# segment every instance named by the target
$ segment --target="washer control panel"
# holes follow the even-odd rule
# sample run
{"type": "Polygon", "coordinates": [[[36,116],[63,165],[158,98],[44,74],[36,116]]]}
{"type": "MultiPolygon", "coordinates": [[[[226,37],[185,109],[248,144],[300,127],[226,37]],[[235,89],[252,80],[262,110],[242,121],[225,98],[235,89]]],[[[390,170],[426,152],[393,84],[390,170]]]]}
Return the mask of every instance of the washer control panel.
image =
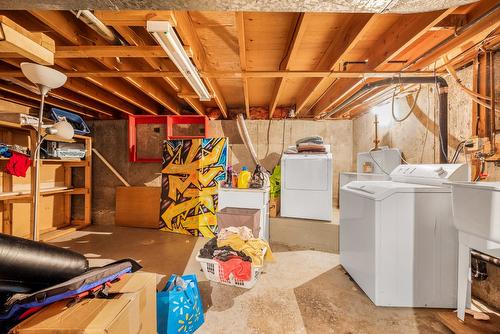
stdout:
{"type": "Polygon", "coordinates": [[[394,169],[390,175],[392,181],[398,182],[415,183],[434,185],[452,181],[469,181],[470,176],[468,164],[409,164],[407,165],[401,165],[394,169]]]}

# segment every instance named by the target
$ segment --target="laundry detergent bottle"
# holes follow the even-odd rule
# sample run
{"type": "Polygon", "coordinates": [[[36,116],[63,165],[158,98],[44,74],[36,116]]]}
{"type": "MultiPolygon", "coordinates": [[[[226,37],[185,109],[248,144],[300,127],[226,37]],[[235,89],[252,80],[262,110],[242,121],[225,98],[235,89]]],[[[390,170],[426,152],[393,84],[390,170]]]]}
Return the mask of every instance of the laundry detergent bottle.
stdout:
{"type": "Polygon", "coordinates": [[[250,178],[251,180],[251,174],[246,166],[244,166],[238,176],[237,187],[245,189],[245,188],[249,188],[250,178]]]}

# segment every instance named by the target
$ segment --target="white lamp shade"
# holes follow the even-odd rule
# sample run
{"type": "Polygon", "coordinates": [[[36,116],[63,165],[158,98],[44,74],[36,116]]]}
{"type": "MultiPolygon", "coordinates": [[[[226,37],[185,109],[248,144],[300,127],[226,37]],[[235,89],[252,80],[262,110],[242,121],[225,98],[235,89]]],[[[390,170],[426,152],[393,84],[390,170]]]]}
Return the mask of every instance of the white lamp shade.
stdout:
{"type": "Polygon", "coordinates": [[[72,139],[74,135],[74,130],[70,123],[66,121],[61,121],[56,123],[45,131],[49,132],[47,133],[53,134],[64,139],[72,139]]]}
{"type": "Polygon", "coordinates": [[[39,85],[46,87],[50,89],[54,89],[60,87],[66,83],[67,77],[66,75],[56,70],[39,64],[24,62],[20,64],[22,72],[26,77],[29,80],[33,83],[39,85]]]}

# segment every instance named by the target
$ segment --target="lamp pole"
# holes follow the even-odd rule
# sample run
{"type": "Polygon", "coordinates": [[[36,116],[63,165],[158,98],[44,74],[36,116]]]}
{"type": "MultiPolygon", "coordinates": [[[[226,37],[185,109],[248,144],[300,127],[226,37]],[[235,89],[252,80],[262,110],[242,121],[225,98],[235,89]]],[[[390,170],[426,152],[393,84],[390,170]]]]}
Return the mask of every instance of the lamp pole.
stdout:
{"type": "Polygon", "coordinates": [[[39,212],[40,182],[40,148],[42,140],[42,136],[43,112],[46,94],[51,90],[47,87],[39,84],[38,85],[41,95],[40,109],[39,112],[37,134],[37,140],[35,144],[34,160],[35,174],[35,180],[33,186],[33,225],[32,238],[35,242],[39,240],[38,226],[39,218],[39,212]]]}
{"type": "Polygon", "coordinates": [[[35,150],[32,154],[34,161],[33,165],[35,169],[32,173],[35,172],[34,184],[32,184],[32,201],[33,227],[32,236],[33,240],[38,241],[39,237],[38,229],[40,186],[40,146],[44,138],[42,137],[43,123],[43,111],[46,95],[51,90],[63,86],[67,79],[66,75],[56,70],[39,64],[23,62],[20,66],[23,73],[26,78],[38,87],[41,97],[37,131],[37,138],[36,143],[34,143],[35,150]]]}

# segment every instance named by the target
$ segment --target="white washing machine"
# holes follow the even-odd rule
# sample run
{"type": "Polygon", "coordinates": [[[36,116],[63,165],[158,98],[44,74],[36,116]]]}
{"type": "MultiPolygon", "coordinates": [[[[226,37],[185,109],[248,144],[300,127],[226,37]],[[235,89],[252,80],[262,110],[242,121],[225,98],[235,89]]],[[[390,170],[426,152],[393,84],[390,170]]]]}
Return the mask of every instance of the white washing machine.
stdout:
{"type": "Polygon", "coordinates": [[[445,183],[449,181],[469,181],[469,167],[464,164],[444,164],[442,165],[400,165],[391,174],[391,181],[354,181],[342,187],[340,199],[340,260],[342,265],[373,302],[378,306],[455,308],[456,304],[458,236],[452,220],[451,189],[445,183]]]}
{"type": "Polygon", "coordinates": [[[283,154],[281,161],[281,216],[285,217],[300,218],[332,221],[333,199],[333,170],[332,153],[315,154],[311,153],[300,153],[298,154],[283,154]]]}

